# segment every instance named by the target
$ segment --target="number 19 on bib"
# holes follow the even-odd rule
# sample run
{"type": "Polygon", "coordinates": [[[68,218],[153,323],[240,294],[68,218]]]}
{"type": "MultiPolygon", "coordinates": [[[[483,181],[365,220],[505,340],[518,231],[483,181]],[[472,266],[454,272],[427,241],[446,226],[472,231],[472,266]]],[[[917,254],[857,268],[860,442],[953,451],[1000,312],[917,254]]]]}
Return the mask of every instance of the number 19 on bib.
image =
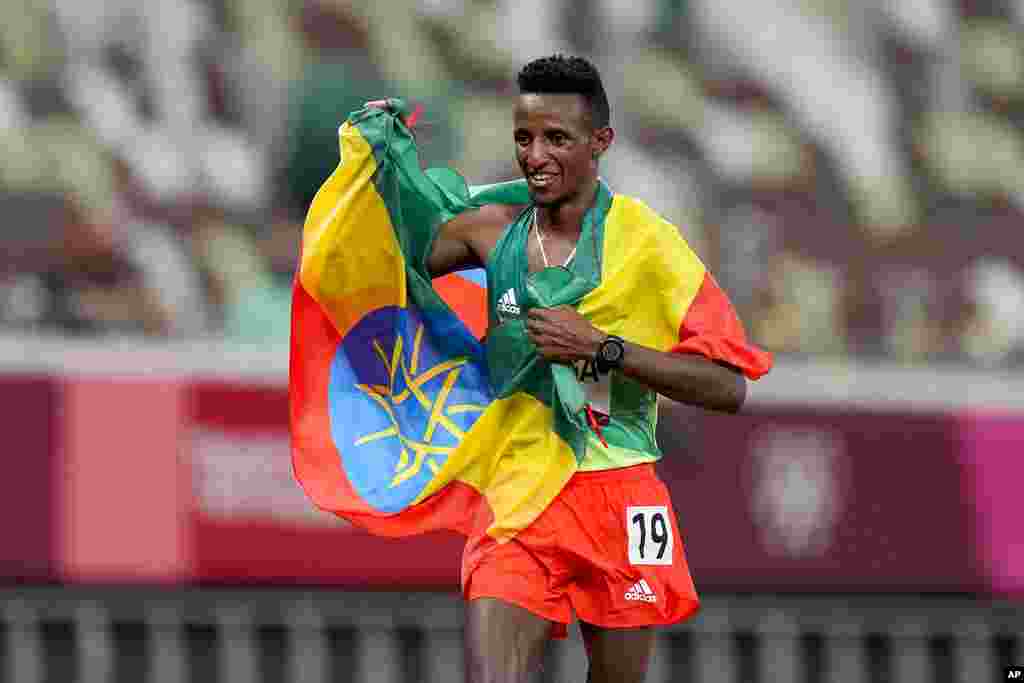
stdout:
{"type": "Polygon", "coordinates": [[[673,560],[673,534],[667,506],[627,506],[626,511],[626,518],[628,541],[629,562],[633,565],[671,565],[673,560]]]}

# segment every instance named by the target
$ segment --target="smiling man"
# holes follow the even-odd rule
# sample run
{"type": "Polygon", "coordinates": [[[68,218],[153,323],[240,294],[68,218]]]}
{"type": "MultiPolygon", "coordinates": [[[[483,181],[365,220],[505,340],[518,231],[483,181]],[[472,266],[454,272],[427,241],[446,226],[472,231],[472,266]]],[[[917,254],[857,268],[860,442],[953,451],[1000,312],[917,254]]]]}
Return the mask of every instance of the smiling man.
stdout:
{"type": "MultiPolygon", "coordinates": [[[[468,604],[466,635],[468,680],[476,682],[525,681],[538,666],[548,637],[562,637],[574,614],[579,619],[589,658],[588,683],[640,683],[646,674],[655,627],[687,619],[699,606],[668,491],[652,469],[660,454],[653,438],[657,395],[714,410],[737,412],[746,397],[746,377],[757,379],[771,367],[771,357],[748,344],[730,303],[674,228],[638,200],[613,193],[599,178],[600,159],[615,139],[607,98],[598,71],[586,59],[556,55],[529,62],[518,75],[519,94],[514,105],[513,140],[516,157],[529,190],[529,205],[490,204],[461,214],[440,228],[426,262],[434,277],[476,265],[487,270],[489,298],[489,346],[514,343],[494,331],[515,320],[525,325],[528,340],[545,362],[575,366],[593,431],[577,471],[542,515],[513,538],[499,541],[485,534],[469,538],[462,562],[462,589],[468,604]],[[610,304],[524,308],[531,274],[559,266],[593,283],[610,304]],[[645,316],[659,326],[669,320],[670,344],[641,334],[645,316]],[[630,301],[614,301],[616,291],[630,292],[630,301]]],[[[489,357],[502,358],[504,349],[489,349],[489,357]]]]}

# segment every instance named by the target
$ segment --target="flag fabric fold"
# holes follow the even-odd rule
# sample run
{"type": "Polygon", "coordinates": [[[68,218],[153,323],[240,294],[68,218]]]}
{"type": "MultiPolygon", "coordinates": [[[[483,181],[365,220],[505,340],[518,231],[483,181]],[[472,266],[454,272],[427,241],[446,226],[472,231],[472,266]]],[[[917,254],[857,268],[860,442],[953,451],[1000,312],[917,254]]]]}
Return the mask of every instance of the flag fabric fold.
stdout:
{"type": "MultiPolygon", "coordinates": [[[[459,314],[440,296],[426,269],[427,254],[440,226],[461,212],[484,203],[526,204],[529,200],[523,181],[471,188],[453,170],[421,170],[413,137],[401,118],[403,102],[392,100],[389,109],[371,107],[355,112],[339,130],[341,162],[316,195],[305,220],[299,269],[294,286],[290,367],[290,413],[295,477],[315,504],[375,533],[399,536],[444,528],[506,540],[531,523],[549,504],[595,448],[658,452],[645,414],[605,429],[606,446],[593,436],[584,413],[586,398],[572,369],[540,360],[522,329],[489,329],[486,349],[480,341],[480,311],[459,314]],[[475,316],[473,331],[464,321],[475,316]]],[[[731,307],[675,229],[640,202],[606,191],[606,207],[589,215],[599,269],[587,275],[554,268],[531,275],[524,307],[571,304],[603,330],[658,349],[700,354],[734,364],[753,378],[770,368],[771,357],[747,345],[731,307]]],[[[471,309],[486,303],[478,286],[461,279],[455,286],[471,309]]],[[[627,382],[618,387],[621,395],[642,390],[627,382]]]]}

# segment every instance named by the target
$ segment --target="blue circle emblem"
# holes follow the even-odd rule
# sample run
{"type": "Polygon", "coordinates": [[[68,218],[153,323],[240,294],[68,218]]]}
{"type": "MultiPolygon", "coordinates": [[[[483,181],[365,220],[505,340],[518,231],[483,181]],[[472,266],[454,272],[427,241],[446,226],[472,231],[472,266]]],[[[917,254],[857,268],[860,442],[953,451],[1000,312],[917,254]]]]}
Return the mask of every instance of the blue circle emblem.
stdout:
{"type": "Polygon", "coordinates": [[[353,486],[366,503],[379,512],[394,513],[406,508],[424,489],[491,400],[489,385],[483,368],[463,358],[451,359],[440,355],[431,341],[432,321],[406,308],[384,307],[367,314],[339,344],[331,366],[329,384],[329,412],[332,437],[341,455],[341,464],[353,486]]]}

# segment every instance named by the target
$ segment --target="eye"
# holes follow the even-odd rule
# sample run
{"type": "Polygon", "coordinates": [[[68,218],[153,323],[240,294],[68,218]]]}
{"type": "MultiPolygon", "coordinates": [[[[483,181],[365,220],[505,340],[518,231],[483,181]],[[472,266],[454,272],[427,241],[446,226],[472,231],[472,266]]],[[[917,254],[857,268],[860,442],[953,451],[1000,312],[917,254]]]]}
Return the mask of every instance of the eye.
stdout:
{"type": "Polygon", "coordinates": [[[525,146],[529,144],[529,136],[522,134],[516,134],[514,137],[516,144],[521,147],[525,146]]]}
{"type": "Polygon", "coordinates": [[[549,138],[552,144],[559,147],[563,146],[568,143],[568,137],[564,133],[558,132],[550,134],[549,138]]]}

